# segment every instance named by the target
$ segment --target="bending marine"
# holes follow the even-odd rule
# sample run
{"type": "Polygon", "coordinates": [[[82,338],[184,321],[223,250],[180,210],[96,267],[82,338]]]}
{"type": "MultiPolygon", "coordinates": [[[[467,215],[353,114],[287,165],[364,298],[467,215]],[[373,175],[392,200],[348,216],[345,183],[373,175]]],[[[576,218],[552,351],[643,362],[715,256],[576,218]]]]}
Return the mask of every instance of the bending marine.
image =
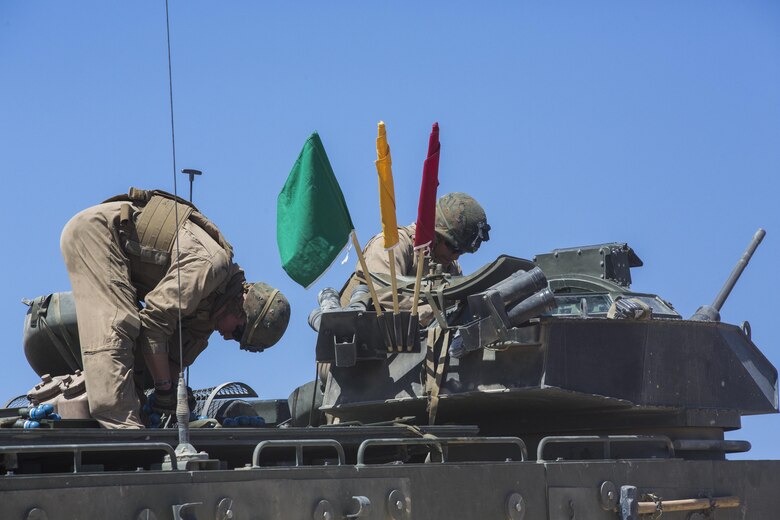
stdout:
{"type": "Polygon", "coordinates": [[[141,401],[144,397],[144,379],[150,379],[154,385],[155,405],[162,410],[173,410],[175,406],[175,383],[181,367],[190,365],[207,346],[210,335],[216,330],[224,338],[238,341],[241,349],[258,353],[276,343],[286,330],[290,314],[289,302],[279,291],[264,283],[246,283],[243,270],[233,260],[233,250],[216,226],[189,203],[168,193],[131,188],[128,195],[121,195],[80,212],[66,224],[61,237],[61,248],[71,283],[76,307],[83,366],[91,415],[107,428],[142,428],[141,401]],[[179,321],[181,325],[182,357],[179,356],[179,321]]]}

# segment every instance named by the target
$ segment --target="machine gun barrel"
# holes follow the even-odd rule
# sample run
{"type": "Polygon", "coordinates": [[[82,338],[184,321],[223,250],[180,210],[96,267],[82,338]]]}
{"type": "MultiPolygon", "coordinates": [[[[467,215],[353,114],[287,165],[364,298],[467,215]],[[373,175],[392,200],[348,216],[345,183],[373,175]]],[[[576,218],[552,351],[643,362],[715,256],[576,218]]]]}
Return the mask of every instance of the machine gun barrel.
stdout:
{"type": "Polygon", "coordinates": [[[732,290],[740,277],[758,246],[763,239],[766,233],[764,229],[759,228],[753,237],[748,247],[736,265],[713,302],[712,307],[719,311],[732,290]]]}
{"type": "Polygon", "coordinates": [[[694,321],[720,321],[720,310],[736,284],[758,246],[763,239],[766,233],[764,229],[759,228],[754,235],[748,247],[729,276],[726,282],[717,295],[712,305],[702,305],[690,319],[694,321]]]}

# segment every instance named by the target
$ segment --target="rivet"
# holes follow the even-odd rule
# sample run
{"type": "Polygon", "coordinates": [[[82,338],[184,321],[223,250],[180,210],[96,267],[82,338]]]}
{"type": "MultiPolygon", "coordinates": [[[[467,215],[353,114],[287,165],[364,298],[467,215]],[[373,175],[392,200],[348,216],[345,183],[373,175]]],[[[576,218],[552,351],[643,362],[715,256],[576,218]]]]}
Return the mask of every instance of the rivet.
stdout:
{"type": "Polygon", "coordinates": [[[26,520],[48,520],[48,517],[46,513],[43,509],[34,508],[29,511],[27,515],[26,520]]]}
{"type": "Polygon", "coordinates": [[[147,508],[140,512],[136,518],[136,520],[156,520],[157,517],[155,515],[151,510],[147,508]]]}

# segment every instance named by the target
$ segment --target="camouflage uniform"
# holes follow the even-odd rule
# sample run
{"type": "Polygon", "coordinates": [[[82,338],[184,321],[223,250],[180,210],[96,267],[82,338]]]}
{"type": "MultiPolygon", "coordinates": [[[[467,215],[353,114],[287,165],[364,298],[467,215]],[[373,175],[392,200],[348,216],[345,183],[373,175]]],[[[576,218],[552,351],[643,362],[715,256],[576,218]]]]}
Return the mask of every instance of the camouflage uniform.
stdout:
{"type": "MultiPolygon", "coordinates": [[[[396,275],[416,277],[417,271],[417,255],[414,250],[414,243],[416,224],[412,223],[408,226],[398,228],[399,240],[399,245],[394,251],[396,275]]],[[[368,242],[363,251],[367,267],[371,273],[390,275],[390,267],[388,253],[384,248],[383,234],[379,233],[368,242]]],[[[341,304],[344,306],[348,304],[353,289],[357,286],[365,283],[365,277],[359,262],[355,271],[345,285],[341,292],[341,304]]],[[[411,310],[413,296],[399,295],[399,307],[403,310],[411,310]]],[[[454,275],[462,275],[460,264],[454,261],[444,267],[444,272],[454,275]]],[[[421,321],[425,323],[430,321],[431,314],[430,307],[420,305],[418,309],[421,321]]],[[[385,309],[392,309],[392,296],[391,292],[386,292],[378,298],[385,309]]],[[[426,274],[430,263],[430,257],[426,255],[424,271],[426,274]]]]}
{"type": "MultiPolygon", "coordinates": [[[[134,370],[142,359],[141,353],[168,353],[171,364],[187,366],[204,350],[215,327],[213,313],[225,303],[225,294],[241,295],[244,273],[232,260],[232,251],[219,243],[200,226],[186,219],[177,232],[179,255],[172,254],[167,266],[146,264],[128,256],[120,231],[120,211],[129,202],[108,202],[84,210],[70,220],[62,232],[61,248],[69,275],[76,304],[81,350],[91,415],[107,428],[142,428],[139,399],[134,382],[134,370]],[[179,275],[181,291],[180,301],[182,318],[183,360],[179,359],[177,330],[179,301],[179,275]]],[[[136,213],[141,207],[133,202],[132,209],[136,213]]]]}

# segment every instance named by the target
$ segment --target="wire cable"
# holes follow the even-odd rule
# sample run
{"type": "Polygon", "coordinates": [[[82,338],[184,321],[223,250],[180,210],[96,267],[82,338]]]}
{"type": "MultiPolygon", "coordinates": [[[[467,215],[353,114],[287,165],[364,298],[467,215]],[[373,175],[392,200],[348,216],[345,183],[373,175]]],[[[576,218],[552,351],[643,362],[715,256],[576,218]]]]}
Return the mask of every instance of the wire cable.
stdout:
{"type": "MultiPolygon", "coordinates": [[[[177,403],[176,412],[179,435],[179,444],[189,444],[189,432],[188,427],[189,413],[186,388],[184,381],[182,324],[181,305],[181,282],[180,269],[178,264],[180,256],[178,229],[175,236],[176,258],[178,313],[178,321],[177,325],[179,349],[179,379],[177,385],[177,403]]],[[[174,196],[178,198],[177,185],[177,170],[175,134],[172,67],[170,29],[169,2],[165,0],[166,16],[166,27],[168,63],[170,117],[172,152],[174,196]]],[[[175,220],[178,227],[179,219],[178,202],[174,202],[175,220]]]]}
{"type": "MultiPolygon", "coordinates": [[[[165,1],[166,11],[166,25],[168,64],[169,92],[170,117],[172,153],[174,195],[178,198],[177,189],[177,178],[176,174],[177,168],[175,134],[172,69],[170,34],[169,9],[168,0],[165,1]]],[[[180,373],[183,374],[182,364],[183,354],[181,319],[181,287],[180,272],[177,264],[177,282],[178,304],[178,329],[179,337],[180,373]]],[[[179,247],[179,237],[177,232],[175,237],[176,253],[177,262],[180,254],[179,247]]],[[[177,223],[179,222],[178,211],[178,203],[174,204],[175,210],[175,219],[177,223]]]]}

